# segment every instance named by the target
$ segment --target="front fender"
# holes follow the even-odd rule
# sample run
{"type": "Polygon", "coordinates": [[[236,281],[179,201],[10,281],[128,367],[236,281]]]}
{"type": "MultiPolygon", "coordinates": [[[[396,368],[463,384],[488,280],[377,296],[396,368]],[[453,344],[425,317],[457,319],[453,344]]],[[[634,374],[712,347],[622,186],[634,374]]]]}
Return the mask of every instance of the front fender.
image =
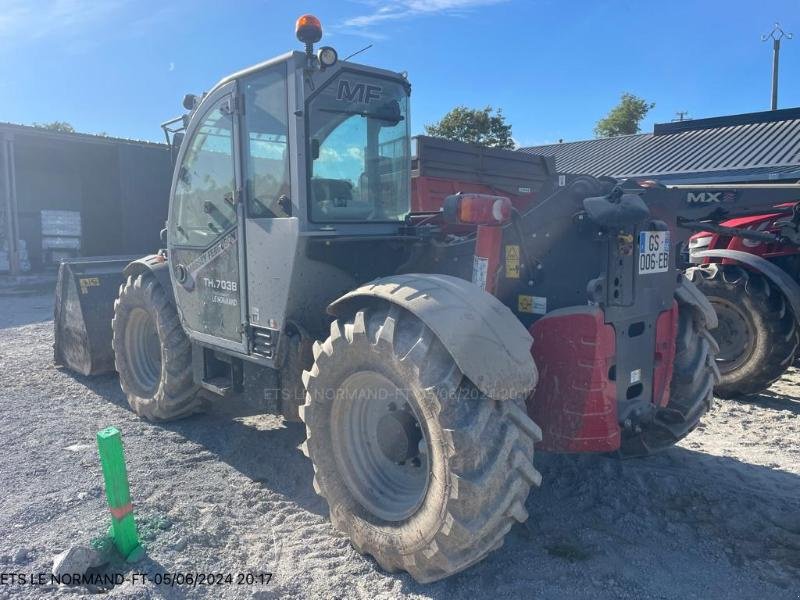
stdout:
{"type": "Polygon", "coordinates": [[[532,337],[513,313],[496,298],[466,280],[446,275],[420,274],[404,274],[377,279],[346,294],[329,305],[328,312],[337,317],[353,314],[366,299],[378,299],[398,305],[412,313],[431,329],[449,352],[463,374],[471,380],[482,393],[495,400],[525,398],[536,386],[538,375],[531,353],[532,337]]]}
{"type": "Polygon", "coordinates": [[[147,272],[152,273],[163,289],[166,294],[173,304],[175,305],[174,294],[170,277],[169,263],[165,256],[161,254],[152,254],[130,262],[123,270],[123,274],[126,278],[130,276],[135,277],[142,273],[147,272]]]}
{"type": "Polygon", "coordinates": [[[800,320],[800,285],[785,271],[773,263],[759,256],[738,250],[718,249],[698,251],[695,255],[700,258],[713,258],[732,259],[762,274],[781,290],[790,305],[796,320],[800,320]]]}

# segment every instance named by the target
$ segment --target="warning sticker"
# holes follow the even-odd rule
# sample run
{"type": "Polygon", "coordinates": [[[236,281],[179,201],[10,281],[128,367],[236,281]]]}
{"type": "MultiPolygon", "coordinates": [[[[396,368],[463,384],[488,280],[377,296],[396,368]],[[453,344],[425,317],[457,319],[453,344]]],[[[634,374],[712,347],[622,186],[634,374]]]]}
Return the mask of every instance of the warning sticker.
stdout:
{"type": "Polygon", "coordinates": [[[547,297],[540,297],[525,295],[518,295],[518,312],[532,314],[537,314],[544,315],[547,311],[547,297]]]}
{"type": "Polygon", "coordinates": [[[482,289],[486,289],[488,266],[488,259],[483,257],[475,256],[473,264],[472,282],[482,289]]]}
{"type": "Polygon", "coordinates": [[[520,249],[519,245],[505,245],[505,278],[520,278],[520,249]]]}

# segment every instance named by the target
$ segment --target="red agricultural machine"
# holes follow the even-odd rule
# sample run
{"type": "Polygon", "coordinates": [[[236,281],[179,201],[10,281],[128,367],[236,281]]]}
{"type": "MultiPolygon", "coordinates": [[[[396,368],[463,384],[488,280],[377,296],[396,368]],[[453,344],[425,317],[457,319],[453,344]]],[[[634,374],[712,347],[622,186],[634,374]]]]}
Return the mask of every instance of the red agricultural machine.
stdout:
{"type": "Polygon", "coordinates": [[[742,208],[729,206],[717,219],[702,226],[705,230],[693,236],[689,245],[692,262],[703,266],[689,270],[690,277],[709,299],[718,315],[719,325],[713,334],[720,347],[717,359],[722,379],[715,389],[720,397],[732,397],[756,394],[770,386],[794,363],[799,339],[797,319],[800,313],[800,245],[798,204],[791,202],[774,207],[769,213],[748,211],[732,219],[742,208]]]}
{"type": "MultiPolygon", "coordinates": [[[[565,452],[604,452],[637,457],[668,448],[691,432],[710,406],[717,376],[714,308],[684,274],[691,227],[716,215],[716,208],[690,201],[700,189],[553,173],[552,163],[540,157],[513,156],[513,177],[497,176],[493,152],[423,140],[413,181],[409,131],[409,85],[405,75],[337,59],[334,48],[312,49],[323,33],[317,19],[307,15],[298,20],[297,33],[304,47],[224,78],[206,94],[185,98],[186,115],[170,124],[176,159],[164,249],[123,266],[91,262],[62,267],[56,324],[56,361],[90,373],[103,353],[110,354],[132,409],[146,419],[166,421],[199,411],[210,394],[221,402],[239,393],[268,400],[264,410],[305,422],[307,437],[302,448],[314,465],[314,488],[328,501],[332,524],[388,571],[404,570],[420,581],[433,581],[465,569],[499,547],[513,524],[527,519],[526,497],[542,480],[534,465],[534,446],[565,452]],[[111,311],[111,346],[102,344],[100,310],[111,311]]],[[[797,189],[724,189],[733,206],[772,206],[797,196],[797,189]]]]}

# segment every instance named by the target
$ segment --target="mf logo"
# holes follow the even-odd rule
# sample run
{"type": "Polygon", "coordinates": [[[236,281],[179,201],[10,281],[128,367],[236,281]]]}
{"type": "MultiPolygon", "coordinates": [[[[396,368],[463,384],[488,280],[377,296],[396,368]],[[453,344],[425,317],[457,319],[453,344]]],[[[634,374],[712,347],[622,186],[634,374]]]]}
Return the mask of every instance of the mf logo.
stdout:
{"type": "Polygon", "coordinates": [[[368,104],[374,100],[378,100],[382,94],[382,87],[374,85],[369,85],[362,83],[354,83],[343,78],[339,83],[337,94],[337,100],[342,101],[364,103],[368,104]]]}
{"type": "Polygon", "coordinates": [[[736,192],[688,192],[686,198],[687,204],[710,204],[728,202],[735,202],[736,192]]]}

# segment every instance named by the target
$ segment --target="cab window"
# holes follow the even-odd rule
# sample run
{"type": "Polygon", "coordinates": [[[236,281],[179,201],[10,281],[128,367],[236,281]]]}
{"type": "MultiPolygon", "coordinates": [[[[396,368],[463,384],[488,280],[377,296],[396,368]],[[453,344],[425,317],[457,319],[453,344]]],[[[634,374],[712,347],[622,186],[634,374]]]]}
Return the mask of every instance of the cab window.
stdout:
{"type": "Polygon", "coordinates": [[[408,91],[403,83],[345,71],[317,91],[309,103],[308,118],[310,164],[308,185],[311,221],[316,222],[402,221],[409,211],[410,154],[409,150],[408,91]]]}
{"type": "Polygon", "coordinates": [[[246,79],[244,83],[245,104],[246,154],[247,158],[246,173],[246,182],[248,213],[250,217],[291,217],[291,200],[290,193],[286,64],[284,63],[260,72],[246,79]]]}
{"type": "Polygon", "coordinates": [[[178,172],[175,194],[174,212],[170,219],[170,236],[174,245],[206,247],[236,223],[234,166],[233,157],[233,122],[230,109],[230,98],[226,97],[219,101],[207,112],[189,145],[178,172]]]}

